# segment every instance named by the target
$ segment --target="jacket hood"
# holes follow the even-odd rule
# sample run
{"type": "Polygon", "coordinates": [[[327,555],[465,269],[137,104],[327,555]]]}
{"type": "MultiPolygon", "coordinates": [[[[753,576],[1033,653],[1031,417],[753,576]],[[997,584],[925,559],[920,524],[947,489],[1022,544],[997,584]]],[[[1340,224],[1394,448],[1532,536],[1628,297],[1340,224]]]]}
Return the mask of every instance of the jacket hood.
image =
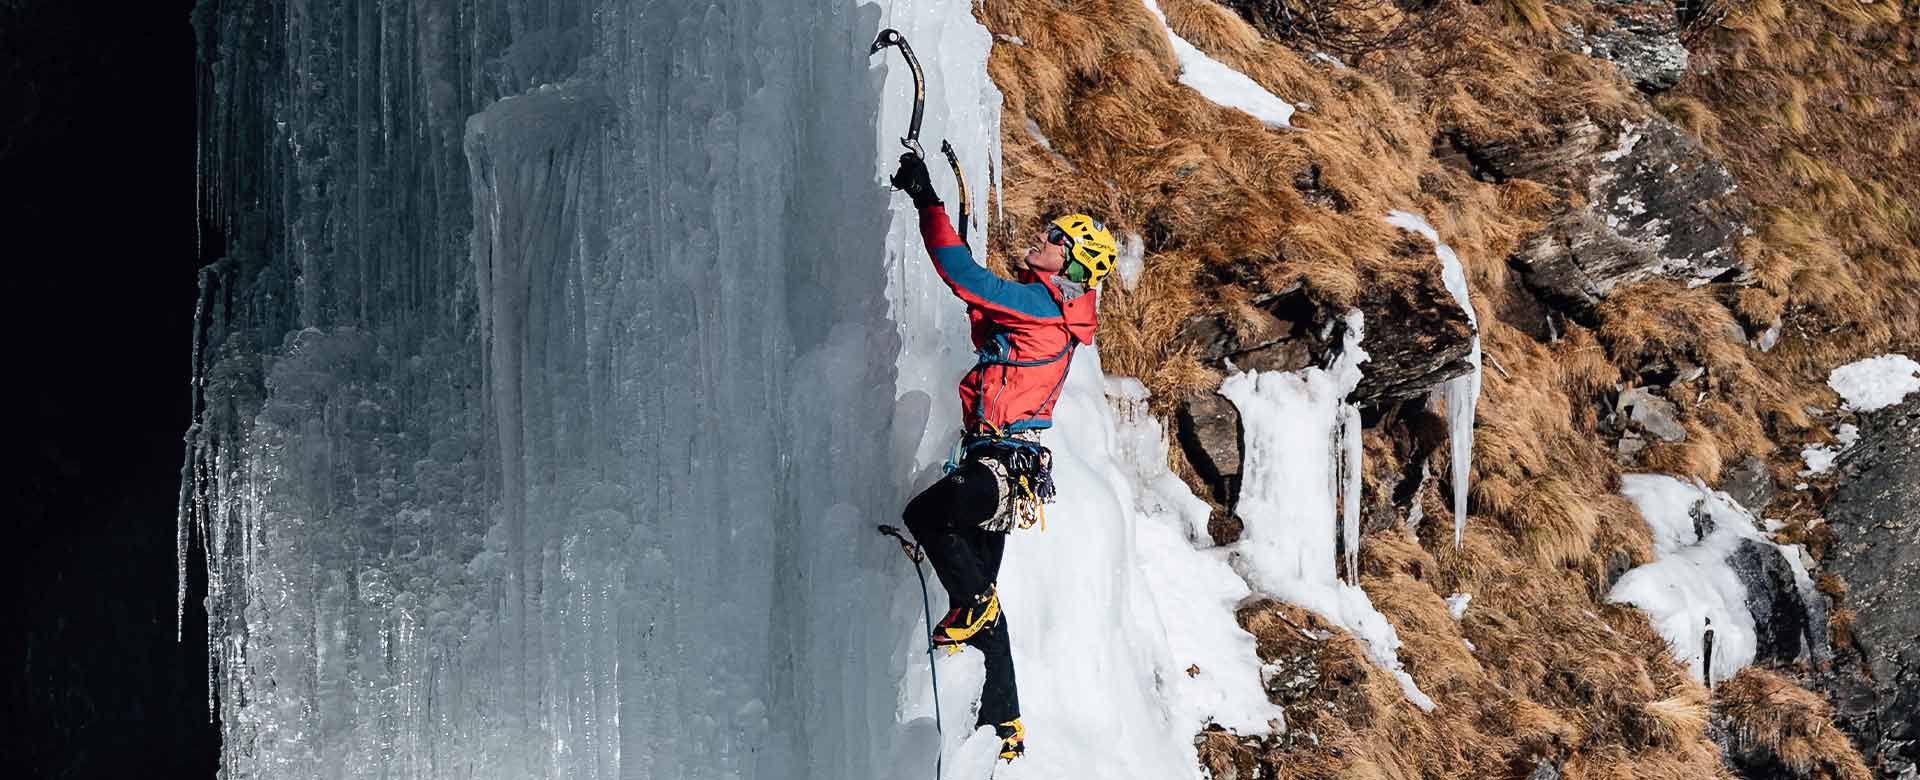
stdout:
{"type": "Polygon", "coordinates": [[[1027,270],[1022,273],[1026,281],[1040,281],[1060,306],[1069,332],[1079,344],[1092,344],[1097,328],[1097,291],[1058,275],[1048,275],[1044,277],[1027,270]]]}

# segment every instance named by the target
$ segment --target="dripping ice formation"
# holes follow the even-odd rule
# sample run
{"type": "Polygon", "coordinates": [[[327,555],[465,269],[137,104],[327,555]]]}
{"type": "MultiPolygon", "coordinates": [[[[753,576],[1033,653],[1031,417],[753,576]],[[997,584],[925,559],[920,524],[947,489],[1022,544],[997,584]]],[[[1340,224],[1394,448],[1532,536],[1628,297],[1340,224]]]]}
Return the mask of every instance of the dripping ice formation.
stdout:
{"type": "Polygon", "coordinates": [[[1778,548],[1791,569],[1800,598],[1812,605],[1820,599],[1796,545],[1775,545],[1760,532],[1752,515],[1730,496],[1698,482],[1661,474],[1624,474],[1620,492],[1636,505],[1652,532],[1655,560],[1626,572],[1609,592],[1609,602],[1630,604],[1645,612],[1678,661],[1688,664],[1695,679],[1710,671],[1713,681],[1727,680],[1754,660],[1758,646],[1754,616],[1749,610],[1747,587],[1729,560],[1746,541],[1778,548]],[[1706,668],[1704,635],[1710,619],[1714,634],[1712,667],[1706,668]]]}
{"type": "Polygon", "coordinates": [[[1470,299],[1470,291],[1463,265],[1451,247],[1441,241],[1436,230],[1419,215],[1397,210],[1388,213],[1387,222],[1404,230],[1420,234],[1431,243],[1442,263],[1442,281],[1467,318],[1473,331],[1468,359],[1471,365],[1471,372],[1447,381],[1440,390],[1446,407],[1450,436],[1449,450],[1453,488],[1454,542],[1457,547],[1461,543],[1468,514],[1475,414],[1481,387],[1481,347],[1476,315],[1470,299]]]}
{"type": "Polygon", "coordinates": [[[975,181],[986,182],[1000,101],[983,75],[987,39],[962,2],[844,4],[540,2],[204,3],[194,16],[203,50],[202,203],[226,256],[204,274],[196,351],[197,414],[183,494],[183,530],[205,548],[225,777],[880,778],[933,753],[898,702],[921,617],[912,572],[872,527],[890,521],[956,427],[948,408],[966,320],[924,266],[907,207],[880,184],[898,153],[911,87],[904,67],[865,56],[883,24],[927,42],[928,138],[952,138],[975,181]]]}
{"type": "Polygon", "coordinates": [[[1234,404],[1240,414],[1244,433],[1243,479],[1234,510],[1244,523],[1242,537],[1232,548],[1231,563],[1252,590],[1310,610],[1359,638],[1373,661],[1396,678],[1408,699],[1426,711],[1435,706],[1400,664],[1398,634],[1358,585],[1360,446],[1358,410],[1346,399],[1362,378],[1364,322],[1358,310],[1344,316],[1343,347],[1332,366],[1288,372],[1248,371],[1224,379],[1218,392],[1234,404]],[[1343,546],[1349,581],[1341,581],[1338,564],[1343,546]]]}

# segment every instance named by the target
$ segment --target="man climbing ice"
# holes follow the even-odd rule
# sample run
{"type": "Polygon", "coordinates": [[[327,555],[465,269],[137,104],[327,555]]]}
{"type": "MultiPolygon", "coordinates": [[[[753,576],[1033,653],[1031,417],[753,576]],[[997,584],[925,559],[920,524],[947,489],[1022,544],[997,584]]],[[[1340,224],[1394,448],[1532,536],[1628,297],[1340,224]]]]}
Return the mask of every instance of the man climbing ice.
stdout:
{"type": "Polygon", "coordinates": [[[965,644],[979,649],[985,657],[985,677],[977,726],[993,725],[1001,741],[1000,758],[1010,761],[1024,753],[1024,732],[1020,719],[1008,633],[995,586],[1008,532],[1015,526],[1026,528],[1044,519],[1042,505],[1053,498],[1049,451],[1038,443],[1039,431],[1048,427],[1076,345],[1091,342],[1097,325],[1097,285],[1115,266],[1116,248],[1111,232],[1097,219],[1078,213],[1056,218],[1028,250],[1017,281],[1002,279],[975,262],[951,225],[919,154],[906,153],[890,182],[909,194],[919,214],[922,236],[940,277],[967,306],[978,362],[959,382],[964,428],[958,455],[947,474],[914,498],[903,512],[905,523],[924,549],[949,597],[949,612],[932,630],[932,644],[958,653],[965,644]]]}

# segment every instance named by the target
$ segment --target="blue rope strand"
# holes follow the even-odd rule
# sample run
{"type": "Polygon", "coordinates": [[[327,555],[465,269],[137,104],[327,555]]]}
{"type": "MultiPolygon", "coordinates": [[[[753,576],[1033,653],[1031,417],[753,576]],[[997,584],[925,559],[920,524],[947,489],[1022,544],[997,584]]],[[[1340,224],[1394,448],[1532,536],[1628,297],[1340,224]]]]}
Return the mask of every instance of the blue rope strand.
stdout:
{"type": "MultiPolygon", "coordinates": [[[[936,732],[939,737],[939,743],[936,752],[936,780],[940,780],[943,773],[944,732],[942,723],[935,647],[931,640],[932,621],[930,603],[924,572],[918,560],[914,560],[916,574],[919,579],[923,600],[923,607],[929,638],[927,650],[935,710],[936,732]]],[[[923,555],[921,546],[916,543],[914,547],[917,554],[923,555]]]]}

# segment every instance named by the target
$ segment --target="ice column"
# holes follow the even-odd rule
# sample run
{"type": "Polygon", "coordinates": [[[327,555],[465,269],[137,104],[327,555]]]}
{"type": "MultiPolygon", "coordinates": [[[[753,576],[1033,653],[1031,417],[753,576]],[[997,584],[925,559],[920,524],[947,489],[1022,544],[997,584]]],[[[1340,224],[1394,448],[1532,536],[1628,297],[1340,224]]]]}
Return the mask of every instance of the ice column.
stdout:
{"type": "Polygon", "coordinates": [[[1455,544],[1461,543],[1468,512],[1475,413],[1481,385],[1481,347],[1476,315],[1470,299],[1470,292],[1463,265],[1454,251],[1439,239],[1437,232],[1419,215],[1403,211],[1391,211],[1387,219],[1390,224],[1424,236],[1433,246],[1442,263],[1442,281],[1465,314],[1473,331],[1468,359],[1472,368],[1468,374],[1448,380],[1442,389],[1450,430],[1450,457],[1454,496],[1455,544]]]}

